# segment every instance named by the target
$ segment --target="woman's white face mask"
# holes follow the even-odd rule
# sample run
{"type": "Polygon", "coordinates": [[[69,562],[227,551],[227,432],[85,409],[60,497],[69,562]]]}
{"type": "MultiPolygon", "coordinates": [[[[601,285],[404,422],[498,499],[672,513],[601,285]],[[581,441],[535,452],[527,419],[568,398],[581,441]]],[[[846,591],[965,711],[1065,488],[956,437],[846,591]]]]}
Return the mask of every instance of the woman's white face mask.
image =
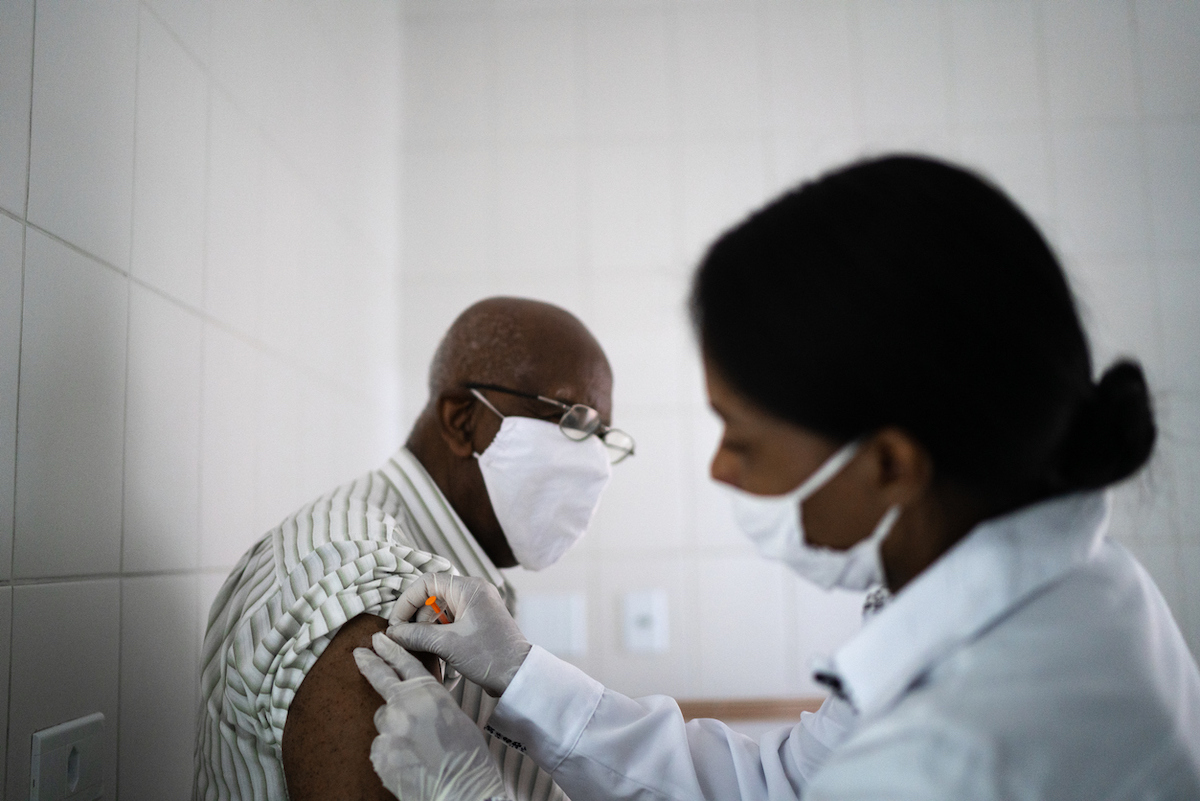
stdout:
{"type": "Polygon", "coordinates": [[[597,436],[589,436],[581,441],[569,440],[555,423],[527,417],[505,416],[495,438],[482,454],[476,454],[494,512],[515,557],[524,568],[536,571],[553,564],[585,533],[597,509],[600,497],[612,474],[607,448],[597,436]]]}
{"type": "Polygon", "coordinates": [[[734,514],[739,526],[765,558],[785,563],[798,574],[824,589],[839,588],[860,591],[885,583],[879,548],[901,514],[898,504],[889,508],[870,535],[850,548],[841,551],[809,544],[804,535],[802,504],[837,475],[856,455],[859,443],[853,441],[833,454],[807,479],[789,493],[777,496],[759,496],[732,487],[734,514]]]}

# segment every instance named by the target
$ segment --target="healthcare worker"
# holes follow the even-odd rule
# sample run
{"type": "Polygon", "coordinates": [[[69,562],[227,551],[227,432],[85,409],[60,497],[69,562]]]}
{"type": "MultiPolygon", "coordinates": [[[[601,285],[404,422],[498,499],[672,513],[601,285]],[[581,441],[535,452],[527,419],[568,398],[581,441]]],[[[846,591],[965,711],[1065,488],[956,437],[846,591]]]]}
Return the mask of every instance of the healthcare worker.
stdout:
{"type": "MultiPolygon", "coordinates": [[[[712,404],[726,425],[710,471],[732,489],[737,521],[762,553],[824,588],[888,588],[891,600],[815,672],[832,694],[821,711],[755,741],[709,719],[685,722],[671,698],[626,699],[525,640],[492,587],[473,579],[426,575],[396,603],[388,635],[408,649],[433,652],[500,699],[487,727],[527,753],[574,799],[1200,799],[1200,675],[1165,602],[1144,568],[1109,535],[1108,487],[1137,473],[1152,453],[1156,429],[1142,369],[1122,359],[1094,380],[1089,348],[1063,271],[1034,225],[1000,190],[965,170],[921,157],[886,157],[850,165],[784,195],[718,239],[696,272],[691,302],[712,404]],[[421,609],[429,596],[440,598],[454,622],[433,625],[421,609]]],[[[361,669],[385,698],[371,757],[385,784],[402,799],[498,797],[504,786],[476,728],[403,649],[379,634],[375,649],[355,652],[361,669]]],[[[755,605],[753,584],[700,588],[736,607],[755,605]]]]}

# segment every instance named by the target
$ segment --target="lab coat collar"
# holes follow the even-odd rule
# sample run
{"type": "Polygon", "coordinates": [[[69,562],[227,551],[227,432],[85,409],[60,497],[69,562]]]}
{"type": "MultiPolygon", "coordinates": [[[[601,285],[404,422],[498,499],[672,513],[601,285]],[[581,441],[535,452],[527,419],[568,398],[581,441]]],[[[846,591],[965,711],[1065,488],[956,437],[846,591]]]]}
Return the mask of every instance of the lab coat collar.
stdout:
{"type": "Polygon", "coordinates": [[[818,670],[845,695],[864,718],[889,710],[910,687],[938,663],[1028,597],[1089,558],[1100,545],[1108,526],[1110,499],[1106,492],[1085,492],[1051,499],[982,523],[898,593],[879,613],[866,622],[862,630],[818,670]]]}

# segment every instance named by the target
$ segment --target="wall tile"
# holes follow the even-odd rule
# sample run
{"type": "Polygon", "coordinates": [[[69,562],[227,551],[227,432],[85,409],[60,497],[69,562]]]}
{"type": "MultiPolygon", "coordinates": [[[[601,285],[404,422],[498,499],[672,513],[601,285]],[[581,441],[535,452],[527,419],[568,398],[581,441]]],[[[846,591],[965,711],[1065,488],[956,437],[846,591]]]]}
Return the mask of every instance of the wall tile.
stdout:
{"type": "Polygon", "coordinates": [[[924,131],[941,132],[948,124],[949,77],[947,73],[945,22],[940,5],[926,2],[886,2],[867,0],[858,5],[859,48],[863,83],[862,96],[862,123],[867,131],[924,131]]]}
{"type": "Polygon", "coordinates": [[[585,281],[580,272],[564,266],[562,272],[555,274],[540,272],[498,272],[490,275],[485,286],[489,294],[522,297],[539,300],[559,306],[582,318],[587,307],[586,297],[592,293],[585,291],[585,281]]]}
{"type": "Polygon", "coordinates": [[[29,137],[29,122],[32,76],[34,0],[16,0],[0,4],[0,206],[22,217],[25,212],[29,137]]]}
{"type": "Polygon", "coordinates": [[[614,11],[607,5],[589,10],[582,19],[584,40],[584,127],[581,135],[595,142],[625,137],[664,137],[669,133],[671,122],[671,95],[668,20],[662,7],[653,7],[637,10],[614,11]]]}
{"type": "Polygon", "coordinates": [[[646,408],[665,409],[682,401],[683,363],[692,357],[686,343],[690,335],[685,314],[686,283],[681,277],[646,271],[626,273],[610,273],[591,283],[588,294],[588,313],[584,318],[605,350],[614,372],[614,403],[618,418],[631,411],[646,408]]]}
{"type": "Polygon", "coordinates": [[[0,215],[0,580],[11,578],[11,569],[16,457],[17,401],[20,352],[24,226],[0,215]]]}
{"type": "Polygon", "coordinates": [[[201,425],[200,494],[200,563],[202,567],[232,566],[261,532],[255,525],[255,484],[258,370],[258,357],[251,346],[213,325],[206,325],[204,332],[204,356],[201,425]]]}
{"type": "Polygon", "coordinates": [[[259,403],[257,413],[256,505],[254,531],[261,533],[268,531],[317,493],[308,491],[302,467],[304,428],[303,411],[305,399],[304,379],[294,369],[271,356],[264,355],[260,361],[259,403]]]}
{"type": "Polygon", "coordinates": [[[186,303],[199,307],[202,301],[208,87],[206,77],[195,62],[149,11],[143,9],[140,23],[132,262],[132,274],[186,303]]]}
{"type": "MultiPolygon", "coordinates": [[[[262,211],[262,242],[260,276],[262,290],[259,312],[259,338],[269,347],[288,356],[295,363],[313,366],[321,361],[313,346],[326,347],[321,335],[309,321],[328,312],[328,308],[321,308],[318,294],[323,288],[327,297],[331,294],[321,284],[320,268],[327,244],[324,238],[330,223],[328,216],[300,175],[282,159],[273,154],[265,161],[263,176],[264,197],[268,203],[262,211]]],[[[332,331],[327,337],[338,337],[340,332],[332,331]]],[[[336,300],[331,296],[329,305],[336,305],[336,300]]]]}
{"type": "Polygon", "coordinates": [[[791,692],[801,695],[811,696],[828,694],[828,689],[812,680],[811,668],[814,658],[831,656],[861,629],[863,594],[838,590],[826,591],[796,575],[785,570],[784,591],[795,596],[795,653],[789,661],[789,670],[794,672],[789,676],[791,692]]]}
{"type": "Polygon", "coordinates": [[[1200,590],[1196,589],[1200,586],[1200,545],[1195,542],[1200,538],[1200,534],[1193,532],[1180,550],[1181,564],[1185,594],[1182,614],[1175,609],[1176,618],[1194,659],[1200,659],[1200,590]]]}
{"type": "Polygon", "coordinates": [[[625,332],[607,334],[600,340],[608,357],[614,373],[614,402],[618,415],[622,417],[634,410],[670,408],[681,401],[682,361],[688,358],[684,330],[659,330],[651,332],[632,328],[625,332]]]}
{"type": "Polygon", "coordinates": [[[204,309],[218,319],[251,337],[258,333],[258,317],[261,300],[262,242],[262,211],[268,201],[261,179],[264,146],[251,125],[222,92],[212,91],[211,99],[204,280],[204,309]]]}
{"type": "Polygon", "coordinates": [[[196,567],[198,547],[202,325],[198,317],[135,283],[131,291],[125,458],[123,568],[128,571],[176,570],[196,567]]]}
{"type": "Polygon", "coordinates": [[[22,402],[18,422],[18,443],[14,575],[20,577],[87,574],[116,571],[119,564],[125,395],[127,280],[38,232],[27,233],[20,385],[22,402]]]}
{"type": "Polygon", "coordinates": [[[443,275],[471,275],[484,271],[493,263],[495,243],[495,160],[489,148],[466,146],[429,149],[414,147],[407,148],[403,187],[405,215],[404,234],[402,245],[405,276],[443,275]]]}
{"type": "Polygon", "coordinates": [[[209,53],[212,6],[211,0],[148,0],[148,4],[158,18],[183,44],[190,54],[202,63],[207,62],[209,53]]]}
{"type": "Polygon", "coordinates": [[[1200,654],[1200,394],[1168,396],[1168,414],[1161,416],[1160,452],[1167,457],[1164,461],[1172,468],[1168,477],[1171,481],[1174,521],[1179,543],[1180,575],[1181,584],[1180,597],[1173,611],[1194,655],[1200,654]]]}
{"type": "Polygon", "coordinates": [[[1160,260],[1157,266],[1160,282],[1160,306],[1162,313],[1162,332],[1165,367],[1164,386],[1159,389],[1168,393],[1188,392],[1192,395],[1200,395],[1200,350],[1194,344],[1200,340],[1200,260],[1160,260]]]}
{"type": "Polygon", "coordinates": [[[1179,615],[1178,611],[1184,607],[1183,580],[1179,543],[1173,541],[1149,540],[1138,540],[1124,543],[1150,575],[1177,619],[1179,615]]]}
{"type": "Polygon", "coordinates": [[[430,363],[437,345],[457,316],[474,302],[495,294],[497,285],[490,274],[482,273],[473,278],[466,278],[460,282],[430,280],[406,281],[401,290],[401,314],[404,367],[406,371],[406,392],[423,400],[425,396],[424,389],[430,363]]]}
{"type": "Polygon", "coordinates": [[[1139,114],[1134,62],[1132,22],[1130,4],[1116,0],[1055,0],[1044,4],[1042,10],[1043,34],[1046,62],[1049,109],[1052,117],[1059,120],[1114,119],[1133,119],[1139,114]]]}
{"type": "Polygon", "coordinates": [[[209,36],[210,45],[208,61],[211,78],[261,125],[273,121],[266,107],[273,102],[272,94],[282,90],[279,79],[287,70],[286,39],[293,27],[280,7],[270,5],[216,2],[211,4],[209,36]]]}
{"type": "Polygon", "coordinates": [[[497,131],[500,136],[527,139],[542,139],[574,136],[578,131],[581,76],[579,47],[575,21],[572,15],[505,15],[496,23],[497,61],[497,131]]]}
{"type": "Polygon", "coordinates": [[[1041,224],[1054,218],[1054,196],[1051,178],[1050,159],[1050,147],[1041,125],[1037,123],[991,124],[959,135],[960,161],[981,170],[1011,196],[1024,211],[1041,224]]]}
{"type": "Polygon", "coordinates": [[[26,797],[29,784],[29,742],[33,732],[97,711],[105,715],[103,754],[106,798],[116,796],[116,765],[118,736],[119,580],[100,581],[25,585],[13,589],[13,613],[11,691],[8,730],[13,747],[9,749],[6,798],[26,797]]]}
{"type": "Polygon", "coordinates": [[[1102,370],[1119,356],[1133,356],[1139,359],[1153,379],[1161,374],[1163,364],[1157,270],[1153,262],[1144,258],[1087,256],[1066,259],[1072,286],[1076,294],[1079,310],[1093,348],[1093,360],[1097,370],[1102,370]]]}
{"type": "Polygon", "coordinates": [[[1200,115],[1200,84],[1193,78],[1200,73],[1200,6],[1190,2],[1163,2],[1140,0],[1135,5],[1138,54],[1142,93],[1141,102],[1146,113],[1153,115],[1200,115]]]}
{"type": "Polygon", "coordinates": [[[1058,246],[1069,252],[1114,253],[1143,253],[1148,243],[1147,214],[1145,207],[1145,182],[1141,144],[1137,131],[1132,126],[1107,125],[1092,127],[1064,128],[1054,131],[1052,142],[1056,181],[1055,193],[1061,227],[1058,246]]]}
{"type": "Polygon", "coordinates": [[[36,35],[28,214],[29,220],[123,270],[129,267],[134,135],[137,5],[129,0],[101,5],[45,1],[38,9],[36,35]]]}
{"type": "Polygon", "coordinates": [[[199,657],[196,610],[197,580],[194,574],[126,579],[122,581],[120,642],[121,646],[119,784],[122,800],[185,798],[191,793],[197,707],[199,700],[199,657]]]}
{"type": "Polygon", "coordinates": [[[641,267],[660,267],[671,263],[674,258],[671,147],[665,142],[599,146],[590,148],[587,154],[587,182],[586,224],[589,259],[592,269],[627,269],[641,267]]]}
{"type": "Polygon", "coordinates": [[[1041,120],[1042,110],[1037,41],[1037,22],[1034,8],[1030,2],[986,2],[966,4],[951,3],[952,69],[956,114],[961,124],[972,126],[1000,122],[1041,120]]]}
{"type": "Polygon", "coordinates": [[[1200,252],[1200,124],[1148,126],[1146,133],[1146,150],[1150,197],[1150,209],[1155,250],[1165,253],[1183,251],[1194,253],[1200,252]]]}
{"type": "Polygon", "coordinates": [[[627,410],[620,413],[618,426],[633,436],[637,444],[635,455],[614,467],[612,479],[605,493],[592,527],[596,548],[607,554],[651,553],[679,549],[685,545],[684,514],[686,499],[682,475],[684,461],[681,457],[683,433],[679,420],[672,412],[635,412],[627,410]]]}
{"type": "Polygon", "coordinates": [[[697,615],[690,590],[695,582],[694,560],[680,556],[650,560],[639,558],[609,558],[600,563],[599,576],[597,644],[609,658],[605,662],[604,685],[631,697],[660,694],[681,698],[696,697],[694,650],[702,619],[697,615]],[[623,610],[626,592],[665,589],[668,595],[669,650],[664,653],[630,653],[624,647],[623,610]]]}
{"type": "MultiPolygon", "coordinates": [[[[7,763],[7,742],[9,702],[9,683],[11,662],[9,658],[0,659],[0,710],[3,714],[5,725],[0,733],[0,787],[7,787],[5,782],[7,763]]],[[[12,604],[12,587],[0,587],[0,642],[11,644],[12,604]]]]}
{"type": "Polygon", "coordinates": [[[802,131],[840,139],[852,136],[857,124],[855,104],[860,88],[856,79],[857,70],[852,57],[851,5],[841,2],[801,4],[771,1],[766,6],[766,51],[768,60],[769,124],[777,131],[802,131]]]}
{"type": "Polygon", "coordinates": [[[445,19],[411,19],[404,25],[404,133],[408,140],[477,139],[492,136],[496,123],[496,85],[497,65],[494,23],[490,15],[481,14],[445,19]]]}
{"type": "Polygon", "coordinates": [[[769,140],[768,160],[769,170],[764,198],[773,199],[776,195],[793,188],[804,181],[815,178],[827,171],[861,157],[864,153],[863,143],[856,135],[814,134],[806,132],[782,132],[772,134],[769,140]]]}
{"type": "Polygon", "coordinates": [[[679,122],[682,129],[692,134],[705,134],[756,131],[760,129],[763,119],[763,78],[760,46],[760,21],[756,10],[735,6],[682,6],[677,9],[676,28],[679,86],[678,92],[679,122]]]}
{"type": "Polygon", "coordinates": [[[740,139],[698,141],[685,144],[682,152],[683,173],[678,186],[681,193],[685,263],[689,270],[709,244],[729,227],[737,223],[764,201],[766,193],[765,156],[761,137],[749,137],[740,139]]]}
{"type": "Polygon", "coordinates": [[[580,258],[580,220],[579,157],[576,148],[570,146],[514,147],[501,148],[498,157],[496,221],[497,229],[497,262],[506,269],[546,273],[571,272],[578,269],[580,258]]]}
{"type": "Polygon", "coordinates": [[[557,594],[584,593],[588,620],[587,649],[584,654],[561,657],[606,684],[605,657],[608,652],[601,642],[599,632],[599,561],[594,557],[596,531],[588,534],[551,567],[540,571],[528,571],[518,566],[506,571],[506,577],[517,590],[517,615],[520,620],[522,599],[532,594],[557,594]]]}
{"type": "Polygon", "coordinates": [[[790,685],[785,667],[790,644],[794,641],[794,633],[787,630],[791,600],[784,591],[784,567],[756,557],[703,557],[698,560],[698,579],[695,584],[692,602],[703,625],[699,627],[700,663],[697,694],[704,698],[778,697],[788,695],[790,685]],[[729,587],[754,587],[752,604],[730,603],[725,589],[729,587]]]}

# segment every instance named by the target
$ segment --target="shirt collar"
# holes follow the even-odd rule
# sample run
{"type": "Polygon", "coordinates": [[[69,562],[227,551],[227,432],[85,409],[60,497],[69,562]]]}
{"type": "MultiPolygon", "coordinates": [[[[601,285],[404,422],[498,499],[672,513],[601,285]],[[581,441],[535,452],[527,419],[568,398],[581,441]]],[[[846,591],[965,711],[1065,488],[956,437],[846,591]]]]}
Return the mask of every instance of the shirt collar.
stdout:
{"type": "Polygon", "coordinates": [[[432,478],[413,454],[403,447],[387,461],[381,471],[399,493],[408,513],[410,521],[437,554],[449,560],[462,575],[482,577],[501,588],[507,589],[507,582],[468,529],[432,478]]]}
{"type": "Polygon", "coordinates": [[[865,623],[863,629],[831,658],[820,672],[827,674],[826,682],[836,685],[864,717],[887,710],[923,674],[1024,599],[1086,560],[1098,547],[1108,527],[1110,501],[1106,492],[1085,492],[1051,499],[982,523],[899,592],[883,609],[865,623]]]}

